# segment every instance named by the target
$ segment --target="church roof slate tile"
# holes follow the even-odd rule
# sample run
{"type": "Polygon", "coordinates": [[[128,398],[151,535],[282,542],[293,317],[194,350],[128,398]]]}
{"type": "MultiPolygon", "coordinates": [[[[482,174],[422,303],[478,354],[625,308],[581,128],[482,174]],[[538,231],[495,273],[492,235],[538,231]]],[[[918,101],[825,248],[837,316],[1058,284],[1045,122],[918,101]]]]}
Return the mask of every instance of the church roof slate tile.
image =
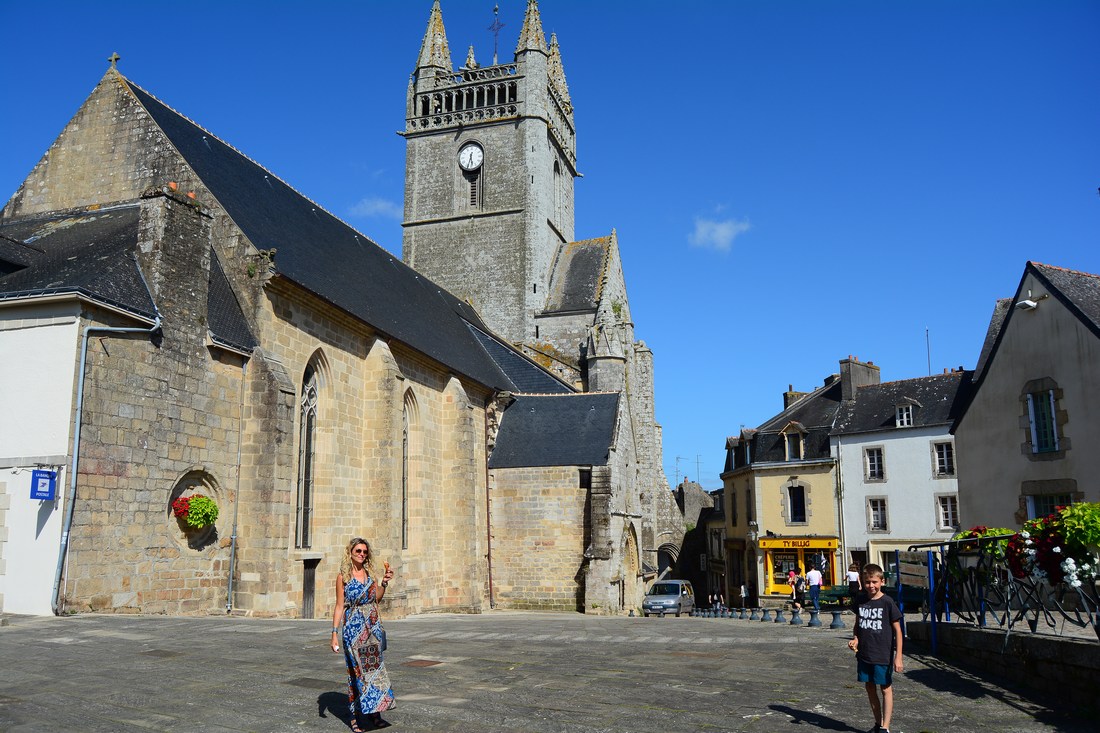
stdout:
{"type": "Polygon", "coordinates": [[[553,374],[543,369],[518,351],[487,332],[468,324],[470,330],[509,381],[512,390],[516,392],[550,394],[575,392],[573,388],[556,378],[553,374]]]}
{"type": "Polygon", "coordinates": [[[565,243],[554,268],[550,284],[550,294],[546,306],[545,313],[559,313],[594,309],[598,306],[610,251],[611,236],[565,243]]]}
{"type": "Polygon", "coordinates": [[[543,467],[548,466],[601,466],[607,464],[615,433],[619,403],[619,393],[577,393],[548,395],[517,395],[515,400],[503,413],[496,444],[489,461],[489,468],[543,467]]]}
{"type": "Polygon", "coordinates": [[[258,250],[276,249],[274,264],[277,273],[368,324],[488,387],[508,388],[508,380],[466,327],[467,321],[487,330],[473,308],[435,284],[240,152],[163,103],[127,79],[128,87],[234,222],[258,250]]]}
{"type": "Polygon", "coordinates": [[[248,352],[252,351],[259,345],[249,328],[244,314],[218,259],[215,251],[211,249],[210,255],[211,261],[207,303],[207,316],[210,333],[215,341],[227,346],[248,352]]]}

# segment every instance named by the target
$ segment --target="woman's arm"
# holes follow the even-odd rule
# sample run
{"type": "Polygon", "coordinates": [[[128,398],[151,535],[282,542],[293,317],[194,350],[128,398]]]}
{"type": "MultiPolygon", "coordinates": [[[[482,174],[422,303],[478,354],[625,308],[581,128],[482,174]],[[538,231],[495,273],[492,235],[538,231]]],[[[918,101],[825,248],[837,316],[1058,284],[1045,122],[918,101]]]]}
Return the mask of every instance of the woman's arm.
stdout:
{"type": "Polygon", "coordinates": [[[333,615],[332,634],[332,648],[334,652],[339,652],[339,634],[340,622],[343,614],[344,602],[344,583],[341,575],[338,574],[336,581],[336,595],[333,615]]]}

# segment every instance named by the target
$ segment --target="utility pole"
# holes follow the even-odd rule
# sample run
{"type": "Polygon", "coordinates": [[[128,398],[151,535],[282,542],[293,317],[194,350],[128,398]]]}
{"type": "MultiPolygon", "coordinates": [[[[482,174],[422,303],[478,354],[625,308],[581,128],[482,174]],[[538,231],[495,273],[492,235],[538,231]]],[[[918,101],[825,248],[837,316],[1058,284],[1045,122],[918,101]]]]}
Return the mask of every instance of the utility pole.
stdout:
{"type": "Polygon", "coordinates": [[[679,484],[680,473],[679,464],[681,460],[686,460],[685,458],[680,456],[675,456],[676,466],[675,468],[676,482],[677,487],[679,484]]]}
{"type": "Polygon", "coordinates": [[[700,463],[701,455],[697,454],[696,458],[696,462],[697,474],[696,481],[701,487],[700,472],[700,463]]]}

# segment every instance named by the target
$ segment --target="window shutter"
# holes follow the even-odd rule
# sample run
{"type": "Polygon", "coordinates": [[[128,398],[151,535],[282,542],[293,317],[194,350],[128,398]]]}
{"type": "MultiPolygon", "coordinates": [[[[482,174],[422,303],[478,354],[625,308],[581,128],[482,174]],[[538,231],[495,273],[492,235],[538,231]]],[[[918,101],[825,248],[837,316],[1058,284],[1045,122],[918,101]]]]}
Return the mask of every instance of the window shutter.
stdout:
{"type": "Polygon", "coordinates": [[[1055,390],[1049,390],[1048,395],[1050,406],[1050,418],[1054,449],[1055,451],[1059,450],[1059,437],[1057,424],[1054,391],[1055,390]]]}
{"type": "Polygon", "coordinates": [[[1031,448],[1031,453],[1038,453],[1038,439],[1036,423],[1035,408],[1032,393],[1026,394],[1027,400],[1028,412],[1030,428],[1031,448]]]}

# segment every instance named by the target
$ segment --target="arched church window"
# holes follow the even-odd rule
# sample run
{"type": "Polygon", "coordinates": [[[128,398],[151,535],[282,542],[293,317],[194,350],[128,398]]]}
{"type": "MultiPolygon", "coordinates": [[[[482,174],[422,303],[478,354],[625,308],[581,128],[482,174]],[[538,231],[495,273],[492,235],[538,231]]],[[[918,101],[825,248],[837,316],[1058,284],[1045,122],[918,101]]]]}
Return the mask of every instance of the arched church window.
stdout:
{"type": "Polygon", "coordinates": [[[315,449],[317,429],[319,383],[317,369],[312,364],[306,368],[303,379],[303,385],[299,409],[300,434],[298,464],[298,478],[296,510],[295,548],[309,548],[311,544],[311,532],[313,508],[314,469],[315,449]]]}
{"type": "Polygon", "coordinates": [[[418,422],[418,410],[415,398],[411,390],[405,392],[403,407],[402,425],[401,460],[401,532],[402,548],[406,550],[409,546],[410,486],[413,476],[413,464],[415,456],[416,437],[415,433],[418,422]]]}

